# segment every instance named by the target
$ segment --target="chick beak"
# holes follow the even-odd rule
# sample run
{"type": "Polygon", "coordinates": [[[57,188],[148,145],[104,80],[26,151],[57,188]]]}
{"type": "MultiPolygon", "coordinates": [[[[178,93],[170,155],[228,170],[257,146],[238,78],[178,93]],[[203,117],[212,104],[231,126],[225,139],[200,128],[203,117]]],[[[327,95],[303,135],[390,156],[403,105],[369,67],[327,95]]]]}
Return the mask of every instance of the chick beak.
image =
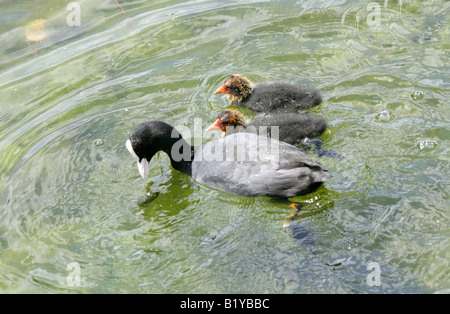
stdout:
{"type": "Polygon", "coordinates": [[[220,126],[221,125],[221,121],[218,117],[215,122],[208,127],[207,131],[212,131],[216,130],[220,131],[222,130],[220,126]]]}
{"type": "Polygon", "coordinates": [[[229,93],[228,89],[225,83],[215,91],[215,94],[228,93],[229,93]]]}

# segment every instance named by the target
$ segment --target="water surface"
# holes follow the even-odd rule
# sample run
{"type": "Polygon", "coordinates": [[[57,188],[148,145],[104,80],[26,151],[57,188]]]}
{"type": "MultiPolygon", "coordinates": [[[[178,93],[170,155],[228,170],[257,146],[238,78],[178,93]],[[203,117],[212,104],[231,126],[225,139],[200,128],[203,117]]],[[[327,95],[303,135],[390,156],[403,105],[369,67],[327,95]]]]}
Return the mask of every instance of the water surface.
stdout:
{"type": "Polygon", "coordinates": [[[129,18],[114,1],[77,1],[81,9],[81,26],[68,26],[67,17],[71,12],[59,1],[26,1],[2,3],[0,22],[0,293],[59,293],[427,293],[450,291],[449,259],[450,160],[449,5],[448,1],[162,1],[131,1],[121,3],[129,18]],[[226,98],[213,93],[229,74],[243,73],[256,82],[283,80],[320,88],[325,102],[310,111],[329,120],[329,128],[323,136],[324,148],[339,152],[345,159],[316,157],[334,176],[315,192],[296,199],[304,208],[295,221],[301,233],[313,237],[314,245],[303,242],[281,228],[290,208],[267,199],[233,196],[204,187],[170,167],[168,158],[160,153],[151,163],[149,180],[144,182],[124,144],[137,123],[149,120],[162,120],[173,125],[194,128],[194,119],[203,119],[205,128],[228,103],[226,98]],[[45,18],[43,38],[37,42],[26,38],[31,22],[45,18]],[[372,282],[370,262],[380,266],[380,282],[372,282]],[[74,276],[72,265],[79,266],[79,277],[74,276]],[[157,196],[145,202],[148,192],[157,196]]]}

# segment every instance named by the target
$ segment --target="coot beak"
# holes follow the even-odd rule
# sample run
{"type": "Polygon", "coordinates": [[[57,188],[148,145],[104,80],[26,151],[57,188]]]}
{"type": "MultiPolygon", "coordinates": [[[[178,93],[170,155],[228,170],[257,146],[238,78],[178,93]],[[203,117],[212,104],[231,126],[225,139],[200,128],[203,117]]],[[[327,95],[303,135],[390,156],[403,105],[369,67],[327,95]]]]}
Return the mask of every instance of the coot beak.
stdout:
{"type": "Polygon", "coordinates": [[[135,159],[139,160],[139,158],[136,153],[135,153],[130,139],[129,138],[126,142],[126,147],[127,149],[130,153],[135,159]]]}
{"type": "Polygon", "coordinates": [[[229,93],[229,92],[225,83],[215,91],[215,94],[228,93],[229,93]]]}
{"type": "Polygon", "coordinates": [[[132,144],[130,140],[127,140],[126,142],[126,146],[131,155],[137,160],[137,163],[139,172],[144,179],[147,179],[148,175],[148,167],[149,163],[146,158],[140,159],[135,152],[132,146],[132,144]]]}
{"type": "Polygon", "coordinates": [[[221,122],[219,118],[217,118],[215,122],[211,125],[209,127],[207,130],[208,131],[221,130],[221,127],[220,126],[221,122]]]}
{"type": "Polygon", "coordinates": [[[138,162],[138,168],[139,172],[143,178],[143,179],[147,179],[148,177],[148,168],[149,162],[145,159],[147,158],[143,158],[142,160],[138,162]]]}

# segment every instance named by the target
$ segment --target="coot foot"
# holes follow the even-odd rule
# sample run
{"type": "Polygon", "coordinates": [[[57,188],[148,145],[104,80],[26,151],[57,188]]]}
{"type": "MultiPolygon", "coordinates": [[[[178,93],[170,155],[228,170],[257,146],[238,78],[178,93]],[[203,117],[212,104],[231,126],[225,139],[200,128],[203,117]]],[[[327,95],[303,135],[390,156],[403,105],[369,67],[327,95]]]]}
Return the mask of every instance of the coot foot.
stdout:
{"type": "Polygon", "coordinates": [[[304,143],[306,146],[302,147],[301,149],[306,152],[312,151],[310,150],[313,149],[313,152],[319,157],[328,157],[333,158],[344,159],[346,158],[332,150],[326,150],[322,148],[323,143],[325,142],[319,139],[315,139],[311,140],[307,139],[304,143]],[[315,145],[314,150],[312,145],[315,145]]]}
{"type": "Polygon", "coordinates": [[[317,147],[314,149],[314,153],[316,153],[318,157],[328,157],[341,159],[342,160],[346,158],[332,150],[325,150],[317,147]]]}
{"type": "Polygon", "coordinates": [[[305,247],[311,250],[312,253],[315,253],[316,250],[314,234],[306,227],[297,223],[292,223],[289,227],[285,228],[285,232],[289,233],[299,244],[300,246],[305,247]]]}
{"type": "Polygon", "coordinates": [[[285,232],[292,236],[298,242],[300,246],[310,249],[314,254],[315,250],[315,242],[313,233],[306,227],[299,224],[294,221],[295,218],[299,213],[303,206],[299,203],[294,202],[290,202],[290,207],[294,209],[291,212],[285,220],[283,224],[283,228],[285,232]]]}
{"type": "Polygon", "coordinates": [[[301,204],[297,203],[291,203],[290,206],[291,207],[295,209],[292,211],[291,212],[285,220],[283,224],[283,228],[290,228],[292,224],[293,219],[297,216],[302,207],[301,204]]]}

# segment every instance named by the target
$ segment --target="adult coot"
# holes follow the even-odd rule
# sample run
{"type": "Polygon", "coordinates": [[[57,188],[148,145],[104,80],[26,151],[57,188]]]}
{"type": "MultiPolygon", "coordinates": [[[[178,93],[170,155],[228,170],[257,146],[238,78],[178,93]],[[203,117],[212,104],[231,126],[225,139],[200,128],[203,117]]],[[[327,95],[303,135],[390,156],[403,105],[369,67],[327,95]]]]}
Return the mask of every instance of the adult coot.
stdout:
{"type": "Polygon", "coordinates": [[[321,103],[322,99],[320,93],[315,89],[289,83],[281,82],[262,83],[254,86],[250,80],[242,75],[236,74],[228,78],[215,92],[217,94],[223,93],[228,94],[232,105],[239,105],[260,113],[287,112],[297,112],[303,109],[311,108],[321,103]]]}
{"type": "Polygon", "coordinates": [[[174,127],[159,121],[151,121],[140,124],[132,134],[126,145],[131,154],[137,159],[139,171],[143,178],[148,178],[148,163],[158,151],[163,151],[169,155],[172,167],[177,170],[191,175],[198,183],[233,194],[245,196],[262,196],[288,198],[306,194],[313,191],[331,176],[320,164],[292,145],[276,140],[249,133],[238,133],[195,147],[188,144],[174,127]]]}

